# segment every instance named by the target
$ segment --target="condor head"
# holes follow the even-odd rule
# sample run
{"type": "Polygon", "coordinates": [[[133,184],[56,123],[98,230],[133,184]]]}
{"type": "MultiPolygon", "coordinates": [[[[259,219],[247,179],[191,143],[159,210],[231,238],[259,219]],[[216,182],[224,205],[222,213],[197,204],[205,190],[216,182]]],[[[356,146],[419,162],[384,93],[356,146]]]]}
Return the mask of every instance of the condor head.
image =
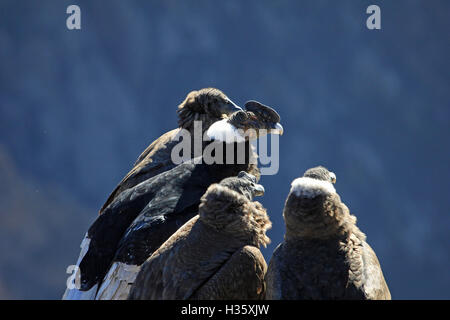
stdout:
{"type": "Polygon", "coordinates": [[[179,127],[189,130],[193,128],[194,121],[201,121],[205,131],[212,123],[226,118],[233,113],[243,109],[231,101],[223,92],[218,89],[212,88],[204,88],[204,89],[193,91],[188,94],[183,102],[178,107],[177,111],[179,119],[179,127]]]}
{"type": "Polygon", "coordinates": [[[280,116],[274,109],[255,101],[248,101],[245,105],[245,110],[240,110],[233,113],[227,118],[216,122],[211,125],[207,132],[208,137],[214,140],[220,140],[228,143],[235,142],[243,142],[248,140],[252,140],[269,133],[283,135],[283,128],[280,122],[280,116]]]}

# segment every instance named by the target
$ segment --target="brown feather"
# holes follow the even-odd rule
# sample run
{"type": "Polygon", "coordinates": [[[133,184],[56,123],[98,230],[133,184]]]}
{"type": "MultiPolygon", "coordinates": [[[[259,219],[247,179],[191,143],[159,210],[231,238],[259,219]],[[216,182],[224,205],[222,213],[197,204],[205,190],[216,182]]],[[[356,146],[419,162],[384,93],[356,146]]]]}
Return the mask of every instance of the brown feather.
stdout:
{"type": "Polygon", "coordinates": [[[286,231],[285,240],[277,247],[271,259],[266,277],[268,299],[390,299],[391,295],[387,286],[379,263],[374,252],[367,243],[365,234],[356,226],[356,217],[350,214],[349,210],[336,193],[322,194],[318,195],[313,198],[299,197],[292,191],[287,198],[283,214],[286,225],[286,231]]]}
{"type": "Polygon", "coordinates": [[[267,269],[266,263],[258,248],[259,244],[265,245],[270,241],[264,233],[271,225],[270,220],[261,204],[252,202],[237,192],[217,184],[212,184],[202,198],[202,202],[199,208],[199,215],[191,219],[167,240],[144,264],[131,290],[129,299],[262,299],[265,293],[264,275],[267,269]]]}

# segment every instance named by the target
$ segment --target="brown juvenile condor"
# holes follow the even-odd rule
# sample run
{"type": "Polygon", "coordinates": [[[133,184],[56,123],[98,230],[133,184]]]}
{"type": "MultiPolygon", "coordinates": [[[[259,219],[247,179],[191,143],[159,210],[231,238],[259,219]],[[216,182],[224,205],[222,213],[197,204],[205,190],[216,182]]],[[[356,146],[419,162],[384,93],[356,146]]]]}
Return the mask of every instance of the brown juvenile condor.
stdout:
{"type": "Polygon", "coordinates": [[[241,171],[238,176],[224,179],[218,184],[211,185],[201,199],[199,214],[185,224],[165,242],[161,246],[143,265],[130,292],[129,299],[153,300],[170,299],[209,299],[213,300],[246,299],[263,299],[265,291],[264,277],[268,267],[259,249],[260,245],[266,246],[270,241],[265,232],[272,225],[261,203],[252,201],[254,196],[264,195],[264,188],[256,182],[256,177],[241,171]]]}
{"type": "Polygon", "coordinates": [[[325,300],[336,299],[390,299],[391,296],[383,275],[379,262],[375,253],[366,241],[366,237],[356,225],[356,217],[350,214],[349,209],[341,200],[332,184],[336,181],[336,176],[323,167],[316,167],[306,171],[303,177],[294,180],[286,202],[283,214],[286,226],[285,240],[276,248],[270,261],[266,278],[267,288],[266,299],[303,299],[325,300]]]}
{"type": "MultiPolygon", "coordinates": [[[[250,161],[256,157],[250,146],[250,140],[258,137],[240,136],[239,129],[267,129],[270,133],[282,134],[283,130],[279,123],[280,117],[273,109],[253,101],[248,103],[249,111],[237,111],[224,120],[216,121],[210,133],[210,144],[222,145],[225,151],[230,146],[236,150],[245,150],[244,161],[240,163],[234,162],[228,165],[225,161],[228,153],[224,152],[222,162],[208,164],[195,158],[150,178],[131,188],[125,190],[118,195],[90,227],[83,242],[80,256],[77,262],[80,282],[78,287],[66,290],[64,299],[125,299],[140,267],[152,253],[186,222],[197,214],[201,197],[210,185],[219,182],[225,178],[235,176],[242,170],[257,176],[258,166],[250,161]],[[225,131],[235,133],[235,140],[227,141],[222,140],[221,129],[225,131]]],[[[234,152],[235,158],[240,154],[234,152]]]]}

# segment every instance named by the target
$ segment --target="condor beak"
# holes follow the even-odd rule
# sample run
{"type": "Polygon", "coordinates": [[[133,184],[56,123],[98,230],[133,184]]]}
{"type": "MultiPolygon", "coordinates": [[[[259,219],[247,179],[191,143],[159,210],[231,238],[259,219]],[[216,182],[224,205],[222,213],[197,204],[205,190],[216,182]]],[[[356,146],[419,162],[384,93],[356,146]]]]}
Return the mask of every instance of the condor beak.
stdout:
{"type": "Polygon", "coordinates": [[[283,135],[284,130],[281,124],[279,123],[276,123],[272,124],[272,125],[269,131],[269,132],[275,134],[279,134],[280,136],[283,135]]]}
{"type": "Polygon", "coordinates": [[[331,181],[334,185],[336,182],[336,175],[332,172],[330,172],[331,181]]]}
{"type": "Polygon", "coordinates": [[[265,190],[263,186],[259,184],[255,184],[254,188],[253,189],[254,196],[263,196],[265,192],[265,190]]]}
{"type": "Polygon", "coordinates": [[[222,104],[220,108],[219,107],[219,112],[222,114],[229,115],[233,113],[238,111],[242,111],[242,108],[237,105],[230,100],[226,103],[222,104]]]}

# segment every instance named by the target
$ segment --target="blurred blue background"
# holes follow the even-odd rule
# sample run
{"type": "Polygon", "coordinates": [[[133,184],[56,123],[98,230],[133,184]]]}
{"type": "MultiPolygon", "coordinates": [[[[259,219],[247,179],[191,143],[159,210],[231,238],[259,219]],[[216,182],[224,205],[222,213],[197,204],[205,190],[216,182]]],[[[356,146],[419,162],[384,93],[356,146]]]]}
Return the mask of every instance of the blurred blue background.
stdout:
{"type": "Polygon", "coordinates": [[[81,239],[109,193],[128,171],[141,151],[161,134],[176,127],[176,107],[190,90],[211,86],[219,88],[239,105],[252,98],[274,107],[280,112],[285,133],[280,140],[280,170],[277,175],[261,177],[267,194],[260,200],[268,210],[274,225],[269,234],[273,243],[263,251],[267,260],[284,235],[282,209],[292,181],[310,167],[323,164],[337,174],[337,191],[354,214],[379,258],[393,298],[450,298],[450,203],[449,199],[450,75],[450,1],[268,1],[29,1],[1,0],[0,6],[0,225],[0,298],[60,299],[65,288],[66,267],[76,261],[81,239]],[[373,31],[366,29],[366,9],[371,3],[381,6],[382,29],[373,31]],[[81,30],[69,31],[66,27],[66,7],[75,3],[81,7],[81,30]]]}

